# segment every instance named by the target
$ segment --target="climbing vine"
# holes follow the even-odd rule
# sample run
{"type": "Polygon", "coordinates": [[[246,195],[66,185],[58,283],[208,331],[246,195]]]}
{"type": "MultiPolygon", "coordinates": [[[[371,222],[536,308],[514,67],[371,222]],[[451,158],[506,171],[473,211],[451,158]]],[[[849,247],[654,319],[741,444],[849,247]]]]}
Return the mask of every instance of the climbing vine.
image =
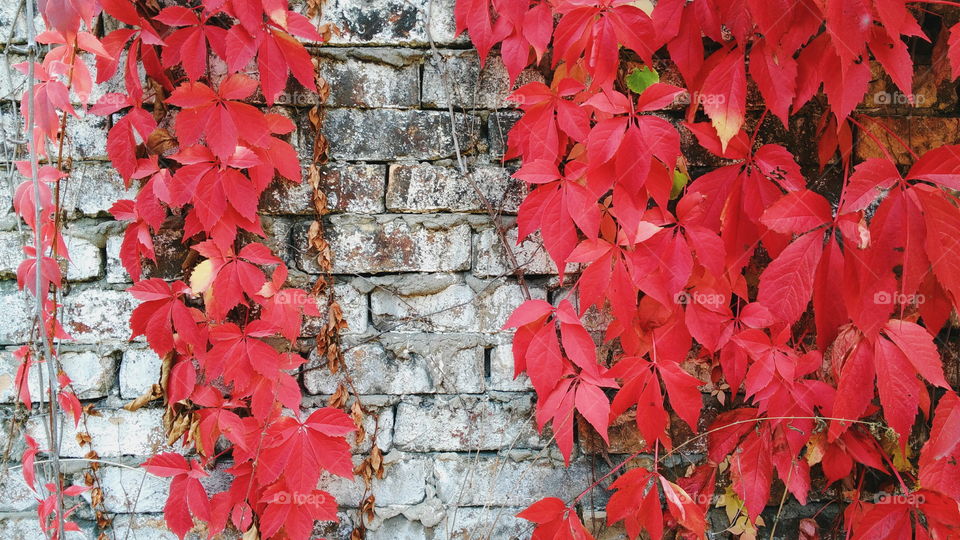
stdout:
{"type": "MultiPolygon", "coordinates": [[[[318,43],[326,39],[306,16],[290,10],[286,1],[214,0],[177,5],[125,0],[41,2],[46,29],[36,40],[53,46],[41,62],[18,65],[30,82],[22,102],[31,158],[17,164],[25,179],[16,191],[14,209],[35,235],[18,273],[19,284],[38,298],[37,342],[16,352],[22,362],[16,378],[20,401],[30,408],[29,370],[44,361],[60,384],[50,384],[50,441],[57,441],[57,403],[79,422],[83,410],[64,373],[56,371],[56,341],[70,338],[57,322],[56,292],[62,281],[57,259],[69,257],[60,235],[60,214],[53,193],[70,172],[47,147],[63,149],[67,117],[88,113],[108,117],[107,155],[128,188],[137,187],[136,198],[115,202],[111,214],[127,223],[119,257],[134,283],[129,292],[140,302],[131,318],[132,337],[142,336],[164,363],[160,382],[126,408],[133,410],[161,398],[168,444],[181,444],[187,455],[167,451],[149,458],[142,466],[153,475],[171,478],[170,494],[164,508],[165,523],[181,538],[200,520],[212,536],[232,526],[247,538],[309,538],[316,520],[337,521],[337,502],[316,486],[323,472],[351,478],[354,470],[347,435],[361,439],[365,411],[356,399],[349,415],[344,412],[348,392],[342,388],[326,407],[304,412],[296,372],[305,360],[294,348],[305,316],[327,317],[317,351],[335,370],[339,362],[338,334],[344,325],[329,277],[323,277],[311,293],[288,286],[288,267],[257,237],[265,237],[256,209],[263,191],[276,180],[301,183],[301,163],[289,139],[297,127],[283,108],[274,106],[287,91],[316,96],[319,90],[312,57],[300,39],[318,43]],[[180,235],[182,279],[174,279],[162,268],[171,264],[169,253],[157,253],[155,237],[168,232],[180,235]],[[225,457],[231,482],[227,490],[210,495],[201,480],[225,457]],[[107,92],[86,110],[95,84],[121,80],[122,92],[107,92]],[[316,294],[327,298],[321,310],[316,294]]],[[[91,489],[87,486],[63,487],[55,450],[49,450],[55,468],[39,509],[42,526],[55,539],[76,528],[62,499],[91,489]]],[[[317,170],[325,155],[325,142],[319,134],[320,105],[310,110],[310,120],[318,135],[309,171],[319,214],[325,211],[317,170]]],[[[34,460],[42,448],[29,437],[22,470],[29,487],[36,488],[34,460]]],[[[384,473],[376,447],[357,470],[367,481],[384,473]]],[[[309,241],[320,253],[320,268],[329,274],[329,257],[318,221],[309,241]]],[[[318,15],[321,1],[308,4],[310,16],[318,15]]]]}
{"type": "MultiPolygon", "coordinates": [[[[510,132],[506,160],[521,159],[516,176],[530,187],[518,215],[520,241],[537,231],[562,277],[570,262],[580,266],[571,292],[554,303],[528,299],[505,325],[516,330],[513,345],[516,374],[527,373],[537,395],[536,422],[541,431],[548,423],[564,459],[572,458],[576,414],[607,443],[612,421],[634,415],[639,439],[633,455],[652,454],[653,466],[637,467],[630,459],[614,468],[606,520],[623,523],[632,539],[644,531],[655,539],[674,528],[684,537],[705,537],[707,512],[715,501],[734,519],[730,530],[754,537],[777,478],[788,494],[805,505],[818,474],[828,486],[843,486],[842,528],[854,538],[953,538],[960,532],[960,430],[957,393],[948,384],[935,340],[960,304],[960,146],[939,146],[918,157],[890,128],[857,113],[878,65],[912,101],[914,65],[907,44],[937,39],[938,62],[960,75],[960,25],[927,36],[917,17],[938,18],[929,10],[901,0],[643,1],[617,0],[457,0],[457,31],[467,30],[483,61],[497,44],[511,81],[528,65],[548,73],[548,83],[525,83],[509,97],[524,114],[510,132]],[[764,141],[767,126],[819,114],[816,142],[821,167],[839,166],[838,194],[812,188],[789,148],[764,141]],[[662,465],[662,458],[684,449],[671,438],[680,422],[708,441],[705,461],[677,475],[662,465]],[[584,315],[595,310],[607,315],[602,337],[618,351],[610,361],[600,360],[584,315]],[[853,133],[873,140],[886,156],[853,162],[853,133]],[[904,145],[912,161],[903,167],[864,123],[904,145]],[[687,170],[693,150],[720,164],[704,171],[687,170]],[[705,414],[703,389],[725,406],[715,419],[705,414]],[[749,83],[756,86],[762,114],[747,115],[749,83]],[[659,81],[658,65],[677,71],[678,86],[659,81]],[[670,121],[672,111],[685,111],[684,121],[670,121]]],[[[589,489],[572,500],[542,499],[518,515],[535,524],[534,539],[590,537],[575,507],[589,489]]],[[[815,522],[807,520],[804,539],[818,536],[815,522]]]]}

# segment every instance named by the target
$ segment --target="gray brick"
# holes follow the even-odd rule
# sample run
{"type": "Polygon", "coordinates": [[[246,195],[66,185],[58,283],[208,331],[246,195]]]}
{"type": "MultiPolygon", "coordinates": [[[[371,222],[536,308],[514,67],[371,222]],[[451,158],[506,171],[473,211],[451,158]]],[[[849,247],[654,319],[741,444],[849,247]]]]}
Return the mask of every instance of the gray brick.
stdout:
{"type": "Polygon", "coordinates": [[[531,396],[521,395],[503,401],[487,397],[466,397],[406,398],[398,405],[394,437],[394,443],[399,450],[420,452],[429,451],[471,451],[496,450],[504,448],[538,448],[544,445],[533,429],[531,396]]]}
{"type": "MultiPolygon", "coordinates": [[[[133,199],[136,195],[137,191],[135,186],[129,189],[125,188],[122,180],[109,163],[101,162],[81,162],[76,164],[70,176],[62,184],[63,209],[72,215],[97,216],[110,216],[109,209],[118,199],[133,199]]],[[[105,138],[105,132],[96,135],[105,138]]]]}
{"type": "MultiPolygon", "coordinates": [[[[345,109],[330,109],[325,118],[323,129],[329,140],[331,157],[338,160],[363,161],[380,161],[410,159],[427,160],[449,158],[455,154],[449,119],[445,112],[435,111],[377,109],[367,110],[345,109]]],[[[480,140],[479,119],[472,115],[456,114],[458,137],[463,153],[469,152],[475,148],[480,140]]]]}
{"type": "Polygon", "coordinates": [[[0,345],[5,344],[21,343],[27,340],[32,325],[33,309],[33,300],[28,294],[17,290],[15,282],[0,282],[0,312],[4,315],[0,322],[0,345]]]}
{"type": "Polygon", "coordinates": [[[333,107],[392,108],[403,108],[418,107],[420,100],[419,55],[409,53],[405,54],[395,49],[357,49],[339,50],[331,48],[322,52],[320,56],[320,75],[330,84],[330,94],[326,104],[333,107]]]}
{"type": "MultiPolygon", "coordinates": [[[[332,37],[331,44],[393,45],[411,45],[422,46],[428,43],[427,29],[429,0],[369,0],[362,2],[351,0],[331,0],[324,5],[322,22],[328,22],[340,29],[341,35],[332,37]]],[[[454,38],[453,10],[454,0],[435,0],[430,25],[432,37],[437,44],[467,43],[465,36],[454,38]]]]}
{"type": "MultiPolygon", "coordinates": [[[[377,279],[379,287],[371,292],[371,311],[374,325],[380,330],[413,331],[471,332],[495,333],[500,331],[510,314],[523,300],[522,292],[516,283],[501,279],[488,281],[469,279],[465,282],[453,276],[441,276],[427,278],[423,276],[377,279]]],[[[545,298],[545,293],[541,289],[533,288],[530,293],[537,298],[545,298]]]]}
{"type": "MultiPolygon", "coordinates": [[[[473,274],[479,277],[494,277],[508,275],[512,275],[514,270],[502,241],[495,228],[491,226],[479,231],[474,238],[474,251],[473,274]]],[[[518,235],[516,227],[512,226],[504,233],[519,267],[527,275],[554,275],[558,273],[556,266],[545,250],[538,234],[531,235],[521,244],[517,246],[517,239],[518,235]]],[[[567,264],[567,272],[575,271],[576,264],[567,264]]],[[[510,222],[504,222],[505,227],[510,222]]]]}
{"type": "Polygon", "coordinates": [[[309,371],[304,374],[304,385],[308,392],[315,394],[332,394],[341,380],[348,372],[355,388],[362,394],[390,394],[395,395],[433,393],[478,393],[484,390],[483,369],[483,344],[479,336],[463,334],[437,336],[429,334],[386,334],[379,337],[377,341],[352,345],[350,340],[344,343],[346,350],[344,354],[347,365],[345,372],[334,375],[323,369],[309,371]]]}
{"type": "MultiPolygon", "coordinates": [[[[334,258],[334,273],[426,272],[467,270],[470,263],[470,226],[462,220],[452,216],[420,218],[389,215],[372,216],[349,215],[334,215],[329,218],[327,236],[334,258]]],[[[308,224],[303,223],[294,231],[293,237],[301,246],[298,265],[304,272],[317,273],[314,255],[304,249],[308,224]]]]}
{"type": "MultiPolygon", "coordinates": [[[[452,211],[459,212],[487,213],[486,203],[479,197],[468,179],[463,177],[456,168],[422,164],[398,164],[390,166],[386,194],[386,206],[389,211],[419,213],[452,211]]],[[[494,210],[506,213],[516,213],[525,190],[519,182],[511,179],[508,171],[498,166],[476,166],[471,172],[472,178],[494,210]]]]}
{"type": "MultiPolygon", "coordinates": [[[[61,368],[72,381],[72,386],[80,399],[88,399],[105,397],[115,382],[115,360],[110,354],[102,355],[91,351],[75,352],[61,352],[59,359],[61,368]]],[[[12,351],[1,351],[0,356],[0,402],[7,403],[13,402],[17,396],[15,377],[20,362],[14,358],[12,351]]],[[[28,386],[33,402],[47,401],[47,390],[49,386],[45,365],[36,365],[31,368],[28,386]],[[41,387],[41,375],[45,385],[41,387]]]]}
{"type": "MultiPolygon", "coordinates": [[[[476,51],[445,50],[440,52],[440,61],[431,54],[424,65],[422,99],[424,106],[435,108],[446,108],[452,100],[454,106],[466,109],[493,109],[512,108],[514,104],[505,100],[511,92],[507,70],[499,56],[491,56],[482,70],[476,51]]],[[[527,69],[519,75],[515,87],[519,87],[527,83],[535,81],[544,82],[543,75],[532,69],[527,69]]]]}
{"type": "MultiPolygon", "coordinates": [[[[331,163],[320,168],[320,190],[327,196],[328,210],[335,212],[344,212],[364,214],[382,213],[384,209],[385,166],[373,164],[361,164],[331,163]]],[[[267,214],[315,215],[315,211],[312,200],[313,190],[308,179],[298,184],[287,182],[275,182],[262,195],[260,208],[261,212],[267,214]]]]}
{"type": "MultiPolygon", "coordinates": [[[[372,491],[378,506],[397,505],[412,505],[423,501],[426,495],[426,477],[430,474],[432,467],[432,458],[398,453],[392,453],[385,456],[384,461],[386,473],[384,479],[374,481],[372,491]]],[[[335,497],[341,506],[355,507],[363,495],[363,482],[356,479],[346,479],[325,474],[320,478],[320,488],[325,490],[335,497]]],[[[360,463],[361,459],[358,455],[354,460],[356,465],[360,463]]]]}
{"type": "Polygon", "coordinates": [[[64,238],[70,257],[70,261],[63,260],[62,265],[66,267],[65,277],[69,281],[78,282],[96,280],[103,276],[103,258],[100,248],[87,239],[64,234],[64,238]]]}
{"type": "Polygon", "coordinates": [[[102,290],[94,287],[81,290],[75,290],[64,296],[64,306],[62,319],[64,327],[78,343],[125,342],[130,338],[132,332],[129,327],[129,319],[133,309],[138,302],[128,293],[124,291],[102,290]]]}
{"type": "MultiPolygon", "coordinates": [[[[368,327],[368,301],[366,295],[349,282],[339,281],[334,284],[335,296],[342,310],[343,320],[349,325],[341,332],[345,335],[365,333],[368,327]]],[[[302,333],[303,336],[317,336],[325,326],[327,321],[326,306],[326,300],[322,296],[318,301],[322,315],[318,317],[305,316],[302,333]]]]}
{"type": "MultiPolygon", "coordinates": [[[[101,416],[91,416],[87,418],[88,431],[93,441],[93,448],[104,458],[116,457],[124,455],[149,456],[158,452],[176,450],[166,447],[162,423],[163,409],[144,408],[134,412],[119,409],[115,410],[101,410],[101,416]]],[[[33,417],[27,423],[27,432],[36,439],[39,445],[44,448],[49,448],[41,417],[33,417]]],[[[89,451],[88,447],[80,448],[73,436],[64,436],[61,446],[61,455],[65,457],[82,457],[89,451]]],[[[72,420],[65,420],[62,425],[72,425],[72,420]]]]}
{"type": "Polygon", "coordinates": [[[439,498],[445,503],[463,506],[516,506],[525,507],[542,498],[552,496],[566,499],[577,494],[591,485],[592,475],[589,463],[582,461],[574,461],[569,468],[548,459],[527,459],[518,461],[507,457],[481,457],[458,454],[444,454],[437,457],[434,466],[435,482],[439,498]]]}
{"type": "Polygon", "coordinates": [[[162,363],[161,359],[149,348],[129,348],[123,352],[119,373],[119,391],[122,398],[129,400],[135,399],[148,391],[153,384],[159,382],[162,363]]]}

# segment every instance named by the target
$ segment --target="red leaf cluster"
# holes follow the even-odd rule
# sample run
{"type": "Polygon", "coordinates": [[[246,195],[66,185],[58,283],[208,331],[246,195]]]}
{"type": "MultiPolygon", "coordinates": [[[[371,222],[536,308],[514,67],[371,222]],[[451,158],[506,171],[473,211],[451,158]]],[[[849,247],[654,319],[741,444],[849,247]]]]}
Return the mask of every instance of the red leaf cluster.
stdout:
{"type": "MultiPolygon", "coordinates": [[[[271,106],[285,90],[291,74],[307,92],[316,92],[311,56],[295,36],[318,42],[322,38],[306,17],[290,10],[286,0],[263,2],[256,0],[205,1],[195,6],[167,6],[152,16],[144,4],[127,0],[102,1],[103,12],[126,25],[104,37],[97,61],[97,82],[111,78],[119,68],[120,53],[126,53],[123,94],[105,94],[91,110],[115,118],[106,143],[110,159],[128,186],[140,186],[135,199],[117,201],[111,212],[128,225],[120,252],[122,263],[135,282],[129,291],[140,303],[130,319],[133,337],[144,335],[151,349],[170,363],[164,390],[169,415],[185,426],[174,435],[197,452],[196,460],[165,452],[143,463],[148,472],[173,479],[164,513],[168,525],[181,539],[200,519],[212,537],[231,525],[244,532],[256,526],[261,538],[309,538],[315,520],[336,520],[336,501],[316,486],[323,471],[352,478],[353,468],[346,436],[356,430],[353,420],[340,409],[323,408],[310,413],[301,411],[301,392],[294,375],[305,359],[279,344],[284,338],[292,347],[299,335],[304,315],[319,316],[315,298],[303,291],[286,288],[287,268],[256,236],[264,236],[257,211],[261,194],[274,180],[301,182],[300,161],[287,136],[296,128],[290,119],[249,103],[258,96],[271,106]],[[183,245],[195,253],[185,281],[144,277],[143,265],[158,262],[153,237],[170,223],[183,223],[183,245]],[[217,444],[223,438],[231,445],[233,482],[227,490],[209,495],[200,481],[219,454],[217,444]],[[216,76],[210,70],[212,56],[226,65],[227,74],[216,76]],[[141,66],[150,84],[141,80],[141,66]]],[[[53,102],[60,99],[57,86],[45,90],[53,102]]],[[[25,195],[23,207],[38,204],[25,195]]]]}
{"type": "MultiPolygon", "coordinates": [[[[483,59],[498,42],[512,81],[524,67],[551,58],[552,81],[522,85],[510,97],[524,113],[510,133],[506,159],[522,158],[516,177],[531,187],[518,216],[520,241],[537,230],[557,269],[578,262],[573,295],[554,306],[538,299],[521,304],[505,326],[516,329],[513,347],[517,375],[525,371],[537,392],[537,427],[550,423],[559,448],[569,462],[576,412],[606,441],[610,422],[633,408],[645,452],[672,451],[670,409],[697,432],[704,384],[723,389],[736,408],[722,413],[708,431],[708,473],[671,482],[658,470],[634,469],[617,478],[607,520],[625,522],[630,536],[662,537],[667,523],[680,528],[684,537],[703,537],[705,505],[695,505],[687,489],[711,494],[714,476],[725,470],[751,521],[768,505],[775,477],[803,504],[811,490],[811,468],[819,465],[828,482],[861,478],[865,466],[893,478],[908,501],[898,506],[856,501],[847,507],[844,526],[857,538],[952,537],[960,533],[957,484],[957,396],[948,385],[934,338],[960,304],[960,146],[935,147],[902,172],[891,159],[871,159],[850,168],[853,114],[871,82],[870,61],[876,60],[905,94],[911,94],[913,66],[905,38],[927,39],[904,0],[775,0],[762,2],[660,0],[652,7],[628,0],[457,0],[457,29],[468,30],[483,59]],[[822,166],[839,152],[844,184],[836,202],[810,189],[791,151],[745,131],[748,80],[756,85],[765,107],[784,124],[823,89],[827,113],[819,120],[819,154],[822,166]],[[651,70],[654,52],[664,50],[679,71],[685,88],[655,82],[637,87],[620,69],[635,54],[651,70]],[[916,478],[895,462],[894,451],[905,448],[920,414],[928,420],[937,388],[943,389],[916,478]],[[581,321],[592,308],[610,316],[603,338],[621,351],[610,363],[597,360],[595,341],[581,321]],[[723,163],[690,181],[680,142],[686,136],[723,163]],[[897,444],[878,441],[864,425],[879,421],[891,427],[897,444]],[[672,108],[687,102],[686,122],[668,122],[672,108]],[[687,368],[699,363],[712,380],[698,381],[687,368]],[[701,110],[710,122],[696,121],[701,110]]],[[[558,499],[544,499],[519,515],[536,523],[536,538],[588,538],[572,506],[558,499]]],[[[960,46],[954,27],[943,53],[956,60],[960,46]]]]}

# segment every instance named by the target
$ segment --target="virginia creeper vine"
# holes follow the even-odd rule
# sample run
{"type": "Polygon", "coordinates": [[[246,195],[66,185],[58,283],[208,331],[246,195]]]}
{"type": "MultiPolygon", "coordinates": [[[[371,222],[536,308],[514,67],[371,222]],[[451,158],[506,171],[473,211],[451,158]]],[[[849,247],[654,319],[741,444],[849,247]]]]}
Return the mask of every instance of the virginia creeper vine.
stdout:
{"type": "MultiPolygon", "coordinates": [[[[509,97],[524,114],[510,132],[505,160],[522,160],[516,176],[531,188],[519,210],[519,241],[538,230],[557,269],[579,263],[573,293],[555,304],[528,299],[510,317],[516,373],[526,372],[536,392],[538,429],[550,424],[561,454],[571,460],[575,413],[606,442],[611,422],[628,413],[635,415],[639,453],[654,455],[653,467],[632,467],[616,477],[606,510],[609,524],[623,522],[631,539],[644,531],[655,539],[674,528],[683,538],[707,535],[706,511],[714,504],[734,509],[731,530],[756,536],[760,514],[770,502],[775,477],[800,504],[806,504],[817,467],[828,485],[845,485],[847,500],[841,517],[844,530],[854,538],[951,538],[960,534],[960,399],[947,382],[935,339],[960,304],[960,146],[938,146],[901,167],[877,139],[886,156],[853,163],[853,134],[878,139],[867,129],[881,126],[856,113],[872,79],[871,62],[878,64],[912,103],[914,65],[906,42],[929,41],[916,16],[931,16],[901,0],[787,0],[733,2],[716,0],[457,0],[457,31],[467,30],[483,61],[497,44],[512,83],[528,65],[549,73],[548,83],[524,84],[509,97]],[[757,138],[769,114],[789,130],[792,118],[820,110],[817,140],[821,169],[834,161],[843,173],[838,199],[813,191],[789,148],[757,138]],[[679,475],[662,467],[659,457],[675,451],[670,405],[681,423],[708,440],[705,462],[679,475]],[[608,315],[603,337],[619,351],[610,362],[600,361],[583,316],[592,309],[608,315]],[[692,175],[681,136],[690,137],[720,165],[692,175]],[[728,405],[703,431],[705,388],[728,405]],[[762,112],[748,132],[748,81],[758,88],[762,112]],[[675,67],[683,87],[660,82],[657,65],[675,67]],[[907,459],[911,437],[923,438],[918,460],[907,459]],[[879,501],[868,497],[878,490],[897,496],[879,501]],[[710,378],[702,381],[689,373],[693,365],[710,378]],[[685,122],[671,116],[685,107],[685,122]]],[[[534,539],[591,538],[575,509],[583,493],[572,502],[544,498],[518,515],[534,523],[534,539]]],[[[940,31],[939,59],[960,75],[960,25],[940,31]]],[[[806,521],[807,536],[819,534],[813,521],[806,521]]]]}
{"type": "MultiPolygon", "coordinates": [[[[256,211],[261,194],[278,177],[290,182],[301,182],[300,161],[288,138],[296,126],[276,103],[289,84],[292,92],[317,93],[313,61],[299,38],[320,43],[324,38],[306,17],[289,9],[286,1],[218,0],[162,7],[150,2],[119,0],[40,3],[47,29],[39,40],[54,45],[41,64],[23,64],[30,86],[23,99],[32,160],[17,165],[26,179],[17,190],[14,209],[35,234],[17,279],[38,298],[40,346],[18,351],[22,364],[16,380],[22,403],[31,405],[26,383],[32,363],[44,360],[54,367],[54,341],[69,338],[57,322],[55,290],[62,282],[57,257],[67,257],[49,183],[55,188],[68,171],[48,165],[37,168],[48,144],[64,147],[66,115],[80,115],[71,102],[71,92],[85,109],[94,84],[88,60],[94,61],[97,85],[121,75],[124,92],[104,94],[88,111],[111,118],[106,153],[127,186],[138,186],[136,199],[118,201],[110,210],[117,219],[128,222],[119,257],[134,283],[129,292],[140,301],[131,318],[133,337],[142,336],[163,361],[161,383],[126,408],[134,410],[155,399],[164,399],[167,440],[193,450],[194,457],[165,451],[143,463],[148,472],[173,479],[164,513],[169,528],[182,538],[200,520],[212,536],[232,526],[251,538],[309,538],[316,520],[336,521],[336,500],[316,486],[321,473],[352,477],[353,467],[347,436],[357,431],[364,414],[356,402],[352,416],[340,411],[344,398],[331,400],[337,406],[302,412],[300,389],[294,375],[305,359],[294,350],[304,315],[321,316],[314,295],[288,286],[288,267],[255,237],[265,236],[256,211]],[[179,230],[190,253],[182,265],[183,279],[161,279],[153,238],[162,230],[179,230]],[[210,496],[201,482],[212,466],[229,456],[230,488],[210,496]],[[121,26],[103,36],[94,34],[95,20],[108,15],[121,26]],[[252,104],[262,102],[269,108],[267,113],[252,104]]],[[[64,509],[62,499],[90,489],[86,486],[62,487],[54,450],[50,453],[54,471],[39,510],[44,527],[55,539],[78,527],[66,519],[75,508],[64,509]]],[[[56,403],[79,419],[82,407],[64,375],[56,372],[61,389],[51,388],[51,444],[56,445],[56,403]]],[[[320,341],[321,355],[333,355],[342,321],[328,280],[313,292],[326,292],[328,324],[320,341]]],[[[22,472],[29,486],[35,487],[34,465],[39,446],[29,439],[22,472]]],[[[309,177],[315,189],[323,144],[319,137],[309,177]]],[[[365,478],[383,471],[376,454],[360,471],[365,478]]],[[[318,130],[320,107],[310,112],[318,130]]],[[[308,9],[316,16],[321,3],[312,1],[308,9]]]]}

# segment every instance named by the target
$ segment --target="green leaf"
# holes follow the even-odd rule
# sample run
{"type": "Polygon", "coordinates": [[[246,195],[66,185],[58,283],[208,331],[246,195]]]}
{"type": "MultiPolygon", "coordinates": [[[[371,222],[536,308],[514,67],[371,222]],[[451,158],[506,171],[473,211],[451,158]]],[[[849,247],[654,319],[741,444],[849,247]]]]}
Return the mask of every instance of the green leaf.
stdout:
{"type": "Polygon", "coordinates": [[[674,170],[672,188],[670,198],[672,200],[676,199],[681,193],[690,180],[689,175],[679,170],[674,170]]]}
{"type": "Polygon", "coordinates": [[[640,94],[651,85],[657,83],[660,79],[657,71],[646,66],[642,66],[631,71],[626,78],[626,82],[629,89],[636,94],[640,94]]]}

